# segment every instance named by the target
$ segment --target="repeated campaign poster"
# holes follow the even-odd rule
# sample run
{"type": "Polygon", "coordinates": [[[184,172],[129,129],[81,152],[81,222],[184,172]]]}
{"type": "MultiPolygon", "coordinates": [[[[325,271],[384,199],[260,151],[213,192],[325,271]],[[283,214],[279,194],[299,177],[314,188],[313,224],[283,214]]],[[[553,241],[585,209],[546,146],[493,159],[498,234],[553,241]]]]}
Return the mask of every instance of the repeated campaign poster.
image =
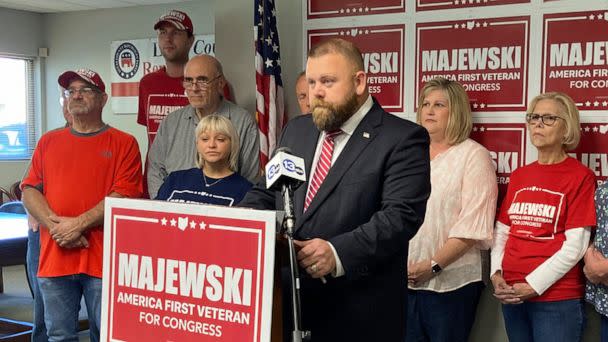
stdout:
{"type": "Polygon", "coordinates": [[[358,0],[334,0],[330,1],[324,0],[307,0],[307,19],[340,17],[345,16],[358,16],[405,12],[405,0],[368,0],[364,1],[358,0]]]}
{"type": "Polygon", "coordinates": [[[605,181],[608,177],[608,122],[599,123],[581,123],[581,141],[575,150],[569,152],[570,155],[578,160],[593,171],[597,179],[598,185],[605,181]]]}
{"type": "Polygon", "coordinates": [[[416,109],[420,90],[426,82],[435,77],[440,76],[460,82],[467,91],[473,111],[493,112],[525,110],[527,99],[528,51],[529,35],[529,17],[506,17],[502,18],[483,18],[453,21],[422,23],[416,24],[416,71],[415,75],[416,93],[416,109]]]}
{"type": "Polygon", "coordinates": [[[543,46],[542,87],[543,92],[550,91],[560,91],[569,94],[575,102],[580,110],[599,110],[608,111],[608,8],[600,11],[574,12],[555,14],[546,14],[543,19],[543,46]]]}
{"type": "Polygon", "coordinates": [[[526,148],[526,125],[518,123],[474,123],[471,138],[484,146],[488,149],[497,174],[497,180],[499,192],[497,204],[498,209],[504,197],[509,183],[511,173],[518,168],[526,164],[526,158],[525,154],[526,148]]]}
{"type": "Polygon", "coordinates": [[[445,9],[465,8],[487,6],[503,5],[512,4],[518,4],[529,3],[531,0],[416,0],[416,11],[423,11],[445,9]]]}
{"type": "Polygon", "coordinates": [[[405,25],[380,25],[382,26],[345,27],[332,29],[308,30],[308,49],[324,39],[338,37],[354,42],[361,51],[364,63],[364,67],[368,77],[367,83],[370,94],[376,98],[385,110],[392,112],[403,112],[404,86],[403,70],[405,25]]]}
{"type": "MultiPolygon", "coordinates": [[[[138,107],[138,90],[139,80],[145,75],[155,71],[164,66],[165,62],[158,47],[157,38],[150,38],[146,39],[137,39],[121,41],[112,41],[111,46],[111,84],[107,92],[111,96],[110,100],[113,113],[120,114],[130,114],[137,113],[138,107]]],[[[190,57],[202,54],[215,55],[215,35],[195,35],[195,39],[192,47],[190,51],[190,57]]]]}
{"type": "Polygon", "coordinates": [[[101,341],[269,341],[270,335],[276,212],[202,205],[141,200],[106,198],[105,205],[102,316],[101,341]]]}

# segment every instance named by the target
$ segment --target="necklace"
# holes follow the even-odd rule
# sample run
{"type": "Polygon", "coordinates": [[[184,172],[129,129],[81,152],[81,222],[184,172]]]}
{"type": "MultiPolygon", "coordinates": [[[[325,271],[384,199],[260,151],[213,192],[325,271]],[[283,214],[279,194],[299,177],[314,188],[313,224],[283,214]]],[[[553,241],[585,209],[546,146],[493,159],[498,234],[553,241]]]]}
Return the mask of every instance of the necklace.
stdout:
{"type": "Polygon", "coordinates": [[[208,182],[205,174],[203,171],[203,176],[205,185],[206,187],[210,187],[222,181],[225,178],[222,178],[218,179],[210,184],[208,182]]]}

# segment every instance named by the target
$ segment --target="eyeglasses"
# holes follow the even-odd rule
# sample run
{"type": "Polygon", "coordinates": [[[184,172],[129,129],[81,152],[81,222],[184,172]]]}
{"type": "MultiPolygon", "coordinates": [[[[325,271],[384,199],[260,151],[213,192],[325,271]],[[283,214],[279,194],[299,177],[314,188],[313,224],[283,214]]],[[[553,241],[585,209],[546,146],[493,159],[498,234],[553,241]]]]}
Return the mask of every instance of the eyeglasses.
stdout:
{"type": "Polygon", "coordinates": [[[540,120],[543,124],[547,126],[551,126],[555,124],[555,122],[559,119],[563,120],[565,119],[557,115],[547,114],[527,113],[526,116],[526,120],[528,124],[537,124],[540,120]]]}
{"type": "Polygon", "coordinates": [[[201,77],[202,78],[195,78],[197,79],[189,78],[184,78],[182,84],[184,88],[189,89],[194,88],[195,85],[202,89],[207,89],[215,80],[219,79],[222,75],[220,74],[215,77],[209,80],[207,80],[201,77]]]}
{"type": "Polygon", "coordinates": [[[71,97],[75,95],[77,93],[79,93],[84,96],[92,95],[92,94],[97,92],[94,88],[88,87],[84,87],[82,88],[72,88],[64,90],[64,96],[67,97],[71,97]]]}

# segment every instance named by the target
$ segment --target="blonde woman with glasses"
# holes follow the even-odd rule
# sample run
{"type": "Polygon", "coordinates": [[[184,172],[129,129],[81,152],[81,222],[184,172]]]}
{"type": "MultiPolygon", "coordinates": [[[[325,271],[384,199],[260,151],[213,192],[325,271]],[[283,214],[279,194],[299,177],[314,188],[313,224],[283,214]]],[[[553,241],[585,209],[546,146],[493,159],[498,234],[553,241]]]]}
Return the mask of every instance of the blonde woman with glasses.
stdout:
{"type": "Polygon", "coordinates": [[[596,224],[594,203],[595,177],[592,171],[566,153],[576,147],[580,139],[579,113],[571,98],[563,93],[553,92],[539,95],[531,101],[526,116],[531,143],[537,150],[539,160],[514,171],[496,224],[495,239],[491,255],[491,278],[494,288],[494,296],[501,302],[507,335],[511,341],[524,341],[573,342],[581,340],[585,321],[585,312],[583,304],[585,282],[581,260],[589,244],[592,227],[596,224]]]}

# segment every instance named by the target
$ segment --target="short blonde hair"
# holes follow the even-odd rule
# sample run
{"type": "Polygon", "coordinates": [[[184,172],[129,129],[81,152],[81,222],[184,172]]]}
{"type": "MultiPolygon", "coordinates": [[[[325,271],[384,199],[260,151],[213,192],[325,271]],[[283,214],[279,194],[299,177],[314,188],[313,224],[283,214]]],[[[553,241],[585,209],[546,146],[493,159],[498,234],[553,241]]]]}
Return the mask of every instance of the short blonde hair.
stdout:
{"type": "Polygon", "coordinates": [[[472,130],[473,125],[469,99],[465,89],[460,83],[441,77],[436,77],[426,83],[421,90],[419,96],[417,114],[417,122],[421,123],[421,114],[422,104],[429,93],[435,90],[442,90],[448,99],[449,113],[448,121],[445,134],[447,140],[450,145],[454,145],[465,141],[469,136],[472,130]]]}
{"type": "MultiPolygon", "coordinates": [[[[205,132],[216,132],[225,135],[230,139],[231,145],[229,159],[229,168],[233,171],[237,171],[239,151],[240,146],[238,133],[229,119],[220,115],[212,114],[201,119],[195,129],[195,134],[197,143],[201,134],[205,132]]],[[[196,165],[200,168],[204,168],[204,160],[201,154],[197,152],[196,161],[196,165]]]]}
{"type": "Polygon", "coordinates": [[[565,151],[569,151],[575,149],[578,145],[580,141],[580,114],[573,100],[567,94],[560,92],[547,92],[534,97],[531,101],[528,107],[527,114],[532,113],[540,100],[553,100],[561,109],[561,113],[551,113],[558,115],[564,119],[566,131],[562,145],[565,151]]]}

